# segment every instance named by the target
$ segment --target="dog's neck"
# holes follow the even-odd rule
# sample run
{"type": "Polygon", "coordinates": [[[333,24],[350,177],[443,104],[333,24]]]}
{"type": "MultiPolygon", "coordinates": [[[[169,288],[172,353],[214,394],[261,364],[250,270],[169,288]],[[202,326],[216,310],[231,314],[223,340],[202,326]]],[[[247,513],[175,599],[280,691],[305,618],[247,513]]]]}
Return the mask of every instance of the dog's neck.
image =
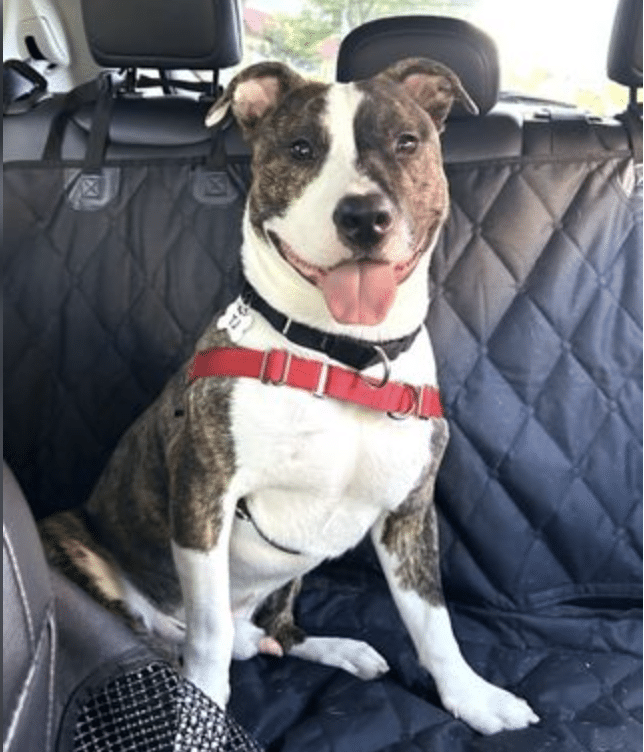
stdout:
{"type": "Polygon", "coordinates": [[[242,257],[245,276],[252,286],[270,306],[292,320],[322,332],[376,344],[408,337],[423,324],[429,304],[428,273],[431,249],[424,253],[415,272],[398,287],[396,298],[384,321],[374,326],[341,324],[333,319],[319,290],[304,278],[294,269],[272,248],[267,248],[268,241],[261,238],[246,218],[242,257]]]}
{"type": "Polygon", "coordinates": [[[356,370],[362,370],[385,359],[391,361],[410,348],[420,330],[420,326],[405,337],[380,342],[376,345],[372,342],[342,335],[335,335],[303,324],[290,318],[271,306],[253,287],[249,282],[245,281],[242,293],[243,302],[261,314],[273,328],[295,344],[317,351],[356,370]]]}

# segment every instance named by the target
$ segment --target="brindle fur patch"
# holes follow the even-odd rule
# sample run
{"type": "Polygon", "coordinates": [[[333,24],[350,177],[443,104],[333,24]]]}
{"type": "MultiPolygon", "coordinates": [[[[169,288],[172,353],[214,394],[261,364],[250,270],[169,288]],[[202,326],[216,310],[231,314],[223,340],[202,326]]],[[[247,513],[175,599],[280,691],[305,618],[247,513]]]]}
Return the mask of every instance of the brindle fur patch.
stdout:
{"type": "Polygon", "coordinates": [[[268,597],[259,608],[253,618],[254,623],[259,627],[265,630],[266,634],[279,642],[286,654],[295,645],[303,642],[306,636],[305,632],[294,623],[294,602],[301,589],[301,579],[297,578],[291,581],[268,597]]]}
{"type": "Polygon", "coordinates": [[[323,113],[326,107],[326,95],[330,86],[315,82],[310,82],[287,94],[274,111],[257,130],[256,138],[252,138],[253,156],[253,180],[249,194],[250,221],[258,232],[263,233],[263,225],[270,217],[283,215],[294,200],[301,196],[307,185],[319,174],[330,145],[330,138],[323,124],[323,113]],[[299,139],[305,139],[313,148],[312,158],[303,160],[294,159],[290,146],[299,139]]]}
{"type": "Polygon", "coordinates": [[[425,248],[432,241],[447,213],[448,205],[448,188],[442,168],[441,151],[437,131],[429,115],[396,85],[382,79],[358,83],[358,87],[364,96],[354,118],[354,129],[358,155],[358,168],[377,183],[407,217],[413,232],[412,247],[425,248]],[[396,152],[396,143],[402,134],[416,135],[419,147],[412,153],[396,152]]]}
{"type": "Polygon", "coordinates": [[[443,601],[440,573],[438,529],[438,523],[433,499],[436,476],[448,439],[448,429],[447,422],[441,419],[435,419],[431,442],[431,460],[424,470],[418,483],[401,506],[389,515],[384,526],[381,541],[389,553],[397,557],[399,565],[395,573],[401,588],[414,591],[432,605],[441,605],[443,601]]]}
{"type": "Polygon", "coordinates": [[[99,603],[125,621],[131,629],[138,631],[138,622],[130,613],[123,601],[108,594],[85,570],[82,563],[87,557],[85,549],[95,553],[113,567],[115,563],[108,551],[99,546],[89,533],[81,510],[68,510],[56,514],[39,522],[38,527],[47,559],[51,565],[82,588],[99,603]]]}
{"type": "MultiPolygon", "coordinates": [[[[182,547],[208,550],[216,544],[223,524],[222,498],[235,471],[234,442],[230,426],[230,401],[234,380],[210,377],[196,381],[185,393],[185,412],[181,429],[169,446],[167,457],[167,471],[169,475],[170,505],[173,539],[182,547]]],[[[211,327],[197,345],[198,350],[229,346],[231,342],[227,334],[211,327]]]]}
{"type": "MultiPolygon", "coordinates": [[[[101,602],[105,602],[105,594],[95,592],[95,584],[75,566],[66,538],[77,540],[109,561],[117,562],[129,581],[163,611],[170,612],[181,604],[181,591],[172,556],[171,539],[184,547],[207,550],[217,542],[223,523],[222,497],[234,472],[234,448],[229,425],[229,413],[232,379],[203,378],[187,386],[187,365],[171,379],[158,399],[135,422],[121,439],[82,512],[70,512],[60,519],[56,517],[43,521],[41,529],[53,562],[101,602]]],[[[197,350],[231,345],[226,333],[210,327],[197,345],[197,350]]]]}

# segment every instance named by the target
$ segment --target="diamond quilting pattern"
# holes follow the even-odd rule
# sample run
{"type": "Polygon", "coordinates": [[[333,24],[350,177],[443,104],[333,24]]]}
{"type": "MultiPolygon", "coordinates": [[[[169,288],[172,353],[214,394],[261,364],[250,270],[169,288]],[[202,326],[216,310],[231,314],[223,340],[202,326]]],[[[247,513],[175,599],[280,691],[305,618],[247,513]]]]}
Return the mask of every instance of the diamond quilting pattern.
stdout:
{"type": "Polygon", "coordinates": [[[445,403],[458,431],[454,431],[439,479],[438,494],[444,513],[443,547],[449,591],[461,600],[481,599],[480,577],[476,589],[467,589],[467,561],[463,561],[463,530],[470,534],[465,558],[496,579],[493,601],[502,606],[518,597],[543,601],[542,594],[599,583],[629,582],[638,590],[641,549],[640,528],[627,530],[624,522],[641,503],[641,317],[634,314],[634,301],[641,300],[641,230],[636,194],[626,202],[619,177],[629,166],[622,158],[590,163],[573,161],[556,165],[525,161],[518,172],[499,165],[498,172],[507,178],[501,191],[488,166],[454,166],[448,169],[455,221],[463,234],[464,217],[469,216],[468,239],[450,247],[449,229],[436,251],[433,269],[436,288],[429,318],[445,403]],[[486,208],[484,217],[473,212],[469,191],[473,185],[496,196],[490,204],[480,197],[474,202],[486,208]],[[474,468],[473,452],[483,459],[485,475],[474,468]]]}
{"type": "MultiPolygon", "coordinates": [[[[168,378],[190,354],[195,340],[217,309],[234,297],[238,287],[240,223],[244,197],[239,194],[232,204],[215,207],[197,202],[192,193],[193,164],[180,162],[121,166],[120,189],[116,199],[99,211],[76,211],[64,196],[65,170],[61,168],[5,169],[5,216],[12,218],[6,225],[3,261],[6,327],[5,386],[5,451],[38,515],[45,514],[85,499],[116,441],[136,416],[149,404],[168,378]]],[[[230,166],[239,173],[236,183],[246,179],[245,166],[230,166]]]]}
{"type": "MultiPolygon", "coordinates": [[[[609,155],[593,161],[528,158],[447,167],[453,210],[434,257],[429,318],[444,398],[452,423],[452,438],[439,479],[438,496],[443,512],[443,547],[447,588],[460,599],[481,598],[506,606],[542,601],[545,593],[592,583],[633,582],[640,549],[639,534],[630,527],[641,495],[641,316],[636,301],[641,298],[641,222],[621,186],[628,159],[609,155]],[[577,538],[575,552],[566,549],[577,538]]],[[[8,223],[4,260],[6,313],[9,325],[5,359],[6,415],[5,445],[11,462],[39,513],[83,501],[121,432],[156,395],[169,375],[189,356],[194,341],[215,311],[231,299],[237,290],[239,230],[243,197],[224,207],[200,204],[191,187],[193,164],[120,165],[120,194],[101,211],[76,212],[63,197],[64,169],[6,170],[5,204],[16,221],[8,223]],[[35,177],[44,191],[32,191],[35,177]]],[[[247,166],[233,165],[240,179],[247,179],[247,166]]]]}
{"type": "MultiPolygon", "coordinates": [[[[385,654],[394,671],[382,681],[352,684],[349,675],[287,658],[277,664],[263,659],[232,664],[238,701],[248,723],[284,738],[284,750],[347,745],[358,737],[366,750],[457,749],[523,750],[635,748],[641,739],[641,677],[636,652],[641,621],[636,610],[641,568],[642,396],[642,264],[641,195],[625,195],[631,169],[626,154],[607,151],[598,140],[592,160],[537,155],[524,125],[524,157],[448,166],[453,211],[434,255],[429,318],[452,436],[436,487],[441,514],[444,579],[459,642],[469,662],[486,677],[527,697],[544,720],[536,727],[495,738],[477,737],[438,707],[430,680],[422,673],[377,570],[374,551],[365,545],[310,574],[299,602],[301,624],[313,633],[359,634],[385,654]]],[[[203,204],[192,184],[194,165],[181,160],[152,164],[119,164],[119,194],[100,211],[75,212],[62,193],[66,168],[10,166],[5,171],[5,452],[38,515],[83,501],[122,431],[153,399],[171,373],[187,358],[202,327],[238,290],[241,194],[230,205],[203,204]]],[[[232,164],[235,186],[248,179],[248,165],[232,164]]],[[[558,138],[541,123],[554,150],[558,138]]]]}

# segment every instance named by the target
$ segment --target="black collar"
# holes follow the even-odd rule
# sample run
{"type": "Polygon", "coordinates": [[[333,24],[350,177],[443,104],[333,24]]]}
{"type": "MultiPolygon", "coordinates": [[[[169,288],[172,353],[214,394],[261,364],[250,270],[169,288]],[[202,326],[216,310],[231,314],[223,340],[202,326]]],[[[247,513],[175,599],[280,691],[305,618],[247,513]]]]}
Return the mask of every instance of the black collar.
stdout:
{"type": "Polygon", "coordinates": [[[361,370],[382,361],[382,352],[391,361],[410,348],[421,328],[420,326],[411,333],[401,338],[374,343],[345,336],[331,334],[294,321],[275,309],[245,280],[242,293],[242,299],[249,306],[258,312],[278,331],[295,344],[324,353],[331,358],[357,370],[361,370]]]}

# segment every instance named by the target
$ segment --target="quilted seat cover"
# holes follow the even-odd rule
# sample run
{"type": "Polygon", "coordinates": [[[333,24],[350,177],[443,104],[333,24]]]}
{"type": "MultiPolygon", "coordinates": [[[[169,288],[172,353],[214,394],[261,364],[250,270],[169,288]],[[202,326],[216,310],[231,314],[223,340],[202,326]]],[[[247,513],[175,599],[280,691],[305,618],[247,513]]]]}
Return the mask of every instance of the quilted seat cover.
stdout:
{"type": "Polygon", "coordinates": [[[453,215],[433,263],[434,294],[429,319],[438,360],[440,383],[452,422],[452,436],[440,477],[439,493],[446,522],[443,553],[452,595],[459,600],[482,599],[502,608],[540,608],[569,598],[638,596],[642,489],[642,359],[641,252],[641,196],[633,186],[633,166],[629,159],[616,155],[604,160],[579,158],[555,165],[548,159],[524,159],[518,164],[453,165],[449,170],[453,215]]]}
{"type": "MultiPolygon", "coordinates": [[[[419,668],[368,544],[309,575],[298,606],[300,623],[311,632],[366,638],[387,657],[393,671],[379,682],[362,683],[343,672],[291,659],[260,658],[233,664],[233,712],[269,750],[288,752],[394,752],[482,750],[636,750],[642,746],[640,705],[642,425],[641,191],[621,127],[588,127],[591,148],[578,149],[569,126],[535,122],[521,131],[522,149],[512,156],[447,160],[453,209],[432,263],[432,301],[428,317],[452,438],[438,479],[437,500],[441,511],[444,583],[462,650],[479,672],[525,696],[544,720],[538,727],[489,739],[480,738],[442,710],[431,681],[419,668]]],[[[86,211],[77,202],[78,163],[4,165],[5,232],[3,266],[5,285],[5,453],[38,516],[83,501],[120,435],[190,352],[203,326],[237,293],[239,229],[248,164],[232,161],[224,199],[195,188],[200,160],[109,162],[103,177],[114,189],[109,202],[86,211]]]]}

